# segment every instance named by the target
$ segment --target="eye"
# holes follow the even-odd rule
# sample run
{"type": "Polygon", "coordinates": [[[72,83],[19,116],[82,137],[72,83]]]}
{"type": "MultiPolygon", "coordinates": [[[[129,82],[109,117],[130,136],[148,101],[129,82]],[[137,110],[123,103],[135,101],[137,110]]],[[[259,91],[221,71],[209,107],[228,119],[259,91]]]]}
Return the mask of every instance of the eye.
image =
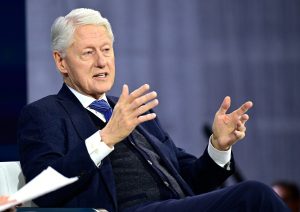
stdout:
{"type": "Polygon", "coordinates": [[[110,51],[110,48],[104,48],[104,50],[103,51],[107,53],[108,52],[110,51]]]}
{"type": "Polygon", "coordinates": [[[110,46],[106,46],[102,48],[102,51],[104,55],[109,56],[111,51],[111,47],[110,46]]]}
{"type": "Polygon", "coordinates": [[[84,52],[83,51],[83,55],[91,55],[95,52],[92,50],[88,50],[84,52]]]}

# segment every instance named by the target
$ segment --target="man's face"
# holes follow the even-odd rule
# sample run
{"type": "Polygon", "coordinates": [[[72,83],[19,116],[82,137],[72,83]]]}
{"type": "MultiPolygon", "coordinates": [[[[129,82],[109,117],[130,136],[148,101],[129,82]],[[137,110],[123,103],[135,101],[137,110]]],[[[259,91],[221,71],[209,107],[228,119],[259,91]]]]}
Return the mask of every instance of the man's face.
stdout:
{"type": "Polygon", "coordinates": [[[106,29],[104,26],[90,25],[84,25],[76,28],[74,35],[73,42],[66,52],[66,57],[62,58],[58,52],[54,52],[54,57],[58,68],[63,75],[65,83],[79,92],[86,95],[91,96],[97,99],[110,90],[114,82],[115,74],[115,67],[113,45],[112,41],[108,34],[106,29]]]}

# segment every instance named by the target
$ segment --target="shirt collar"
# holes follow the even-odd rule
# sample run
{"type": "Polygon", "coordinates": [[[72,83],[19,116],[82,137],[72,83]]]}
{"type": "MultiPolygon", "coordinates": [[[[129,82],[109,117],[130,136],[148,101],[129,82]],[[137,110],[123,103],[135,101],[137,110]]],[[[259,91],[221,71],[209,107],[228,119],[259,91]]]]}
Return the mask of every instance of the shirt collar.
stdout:
{"type": "MultiPolygon", "coordinates": [[[[85,95],[80,93],[74,89],[67,85],[67,86],[70,90],[73,93],[83,106],[84,108],[88,108],[88,107],[92,102],[96,100],[95,98],[88,96],[85,95]]],[[[98,100],[104,99],[107,103],[108,102],[107,99],[105,92],[98,100]]]]}

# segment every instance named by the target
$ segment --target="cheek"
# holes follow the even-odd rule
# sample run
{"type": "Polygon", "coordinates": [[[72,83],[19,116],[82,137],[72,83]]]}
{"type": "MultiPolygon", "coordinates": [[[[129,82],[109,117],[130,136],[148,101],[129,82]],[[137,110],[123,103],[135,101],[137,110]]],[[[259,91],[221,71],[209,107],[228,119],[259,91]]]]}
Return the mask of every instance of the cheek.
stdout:
{"type": "Polygon", "coordinates": [[[115,64],[114,59],[113,59],[109,61],[109,67],[111,70],[111,71],[115,72],[115,64]]]}
{"type": "Polygon", "coordinates": [[[92,72],[93,67],[93,63],[88,62],[84,63],[80,63],[76,62],[78,63],[74,63],[72,67],[72,71],[74,72],[74,76],[76,74],[78,76],[83,77],[87,76],[86,77],[90,76],[90,75],[92,72]]]}
{"type": "Polygon", "coordinates": [[[73,79],[72,80],[81,82],[81,83],[85,81],[89,76],[89,74],[86,68],[84,67],[82,67],[79,65],[75,67],[70,67],[73,69],[69,69],[72,71],[69,71],[69,77],[73,79]]]}

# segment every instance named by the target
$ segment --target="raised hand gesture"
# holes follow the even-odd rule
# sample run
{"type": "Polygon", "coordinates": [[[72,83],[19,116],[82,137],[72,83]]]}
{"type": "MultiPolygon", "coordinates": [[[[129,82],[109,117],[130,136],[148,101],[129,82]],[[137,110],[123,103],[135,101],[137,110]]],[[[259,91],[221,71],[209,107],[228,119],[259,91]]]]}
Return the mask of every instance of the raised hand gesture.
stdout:
{"type": "Polygon", "coordinates": [[[105,127],[101,131],[101,138],[107,145],[112,146],[121,141],[126,137],[134,130],[136,126],[144,122],[154,119],[157,114],[153,113],[144,114],[148,111],[152,109],[158,105],[157,94],[155,91],[149,92],[150,87],[147,83],[130,93],[127,85],[123,86],[122,92],[118,101],[114,108],[113,113],[109,121],[105,127]]]}
{"type": "Polygon", "coordinates": [[[229,114],[226,114],[231,104],[231,100],[229,96],[224,98],[224,99],[218,111],[216,112],[214,120],[212,129],[213,133],[212,138],[212,144],[217,150],[223,151],[227,150],[234,144],[245,137],[246,128],[245,124],[249,117],[246,113],[254,104],[250,101],[244,103],[241,107],[229,114]]]}

